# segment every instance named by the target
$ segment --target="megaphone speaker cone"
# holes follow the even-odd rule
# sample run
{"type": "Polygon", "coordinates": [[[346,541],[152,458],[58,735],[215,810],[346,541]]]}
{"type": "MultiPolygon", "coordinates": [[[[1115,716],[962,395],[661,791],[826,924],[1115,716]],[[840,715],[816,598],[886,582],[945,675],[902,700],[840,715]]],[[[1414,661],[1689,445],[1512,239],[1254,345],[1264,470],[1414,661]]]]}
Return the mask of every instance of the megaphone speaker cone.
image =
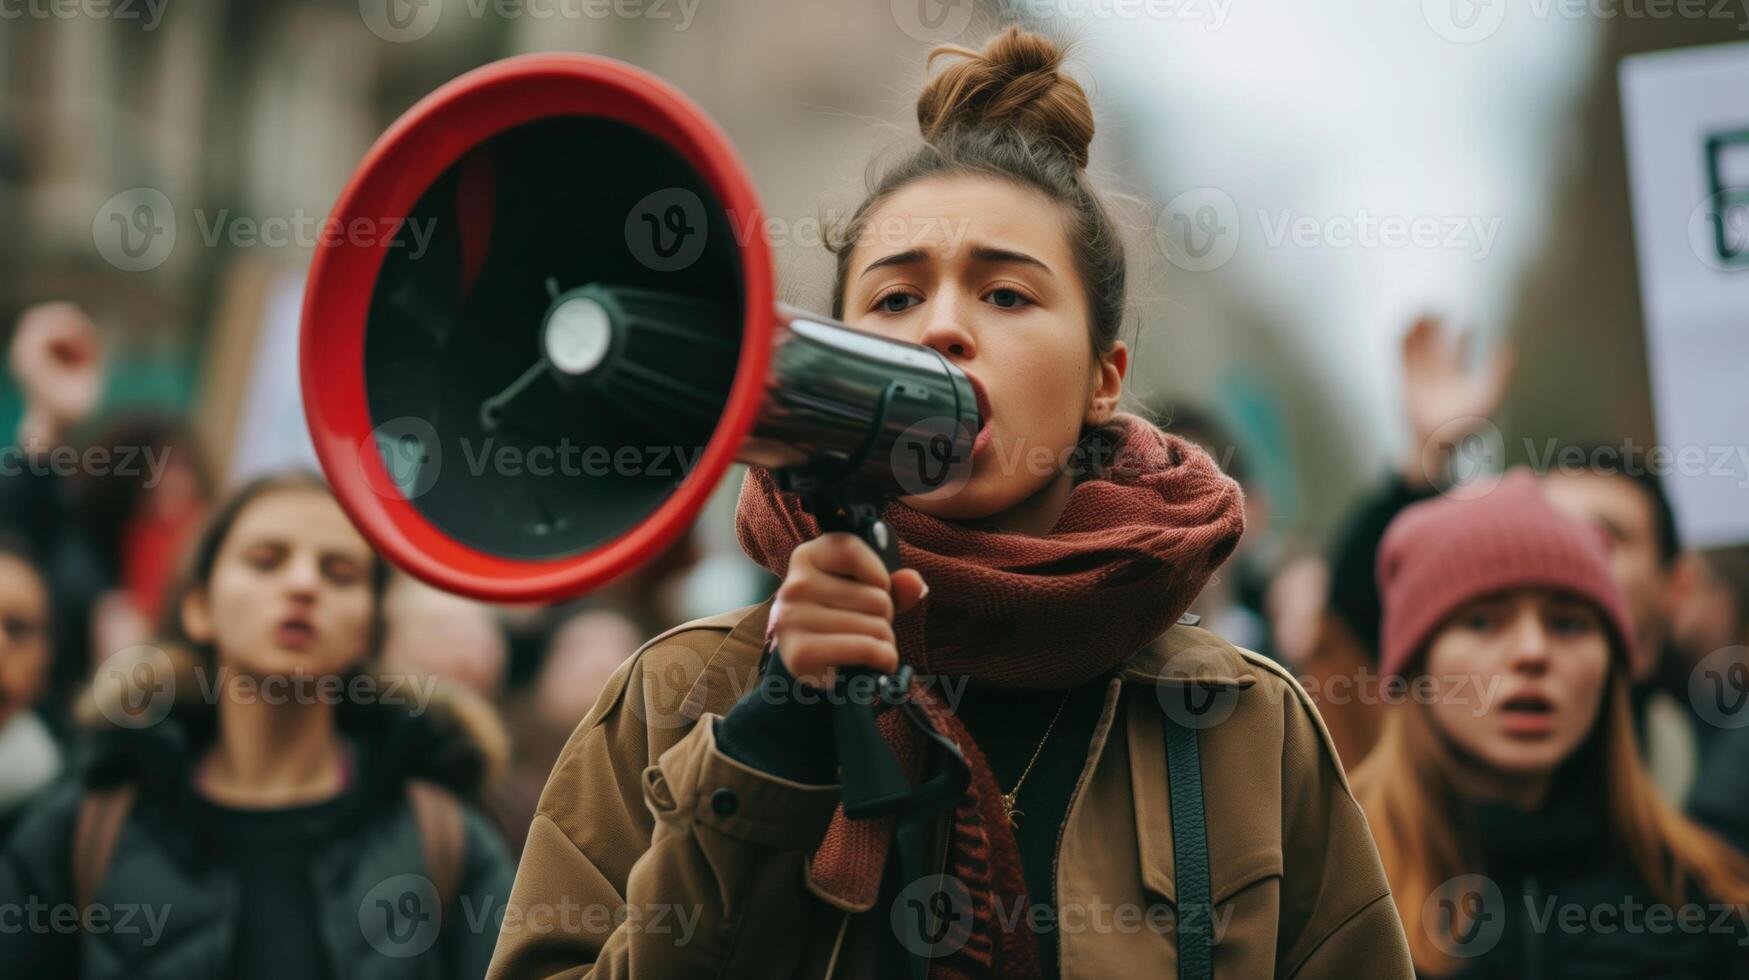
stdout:
{"type": "Polygon", "coordinates": [[[538,55],[506,60],[464,75],[417,104],[377,142],[333,209],[337,238],[318,247],[304,298],[301,369],[306,412],[321,463],[346,511],[391,560],[439,587],[491,601],[549,600],[585,592],[658,552],[691,522],[741,446],[759,411],[770,354],[774,309],[770,253],[750,182],[725,137],[701,111],[663,81],[622,63],[580,55],[538,55]],[[352,237],[344,229],[389,220],[398,228],[387,238],[352,237]]]}

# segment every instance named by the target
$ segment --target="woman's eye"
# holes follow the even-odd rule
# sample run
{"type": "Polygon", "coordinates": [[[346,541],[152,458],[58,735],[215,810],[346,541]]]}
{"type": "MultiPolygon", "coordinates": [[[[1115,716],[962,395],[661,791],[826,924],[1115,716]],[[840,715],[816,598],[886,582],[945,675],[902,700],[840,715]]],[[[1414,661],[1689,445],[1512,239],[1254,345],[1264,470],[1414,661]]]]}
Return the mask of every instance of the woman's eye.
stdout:
{"type": "Polygon", "coordinates": [[[350,585],[360,580],[361,576],[360,566],[355,562],[344,559],[333,559],[324,563],[324,572],[330,580],[340,585],[350,585]]]}
{"type": "Polygon", "coordinates": [[[40,633],[41,628],[38,624],[23,618],[9,618],[0,623],[0,630],[11,644],[20,645],[32,640],[40,633]]]}
{"type": "Polygon", "coordinates": [[[1488,632],[1494,628],[1496,621],[1495,617],[1491,612],[1478,610],[1465,613],[1460,617],[1460,621],[1465,628],[1477,632],[1488,632]]]}
{"type": "Polygon", "coordinates": [[[1559,635],[1571,636],[1588,634],[1597,627],[1594,617],[1582,613],[1572,612],[1556,612],[1551,615],[1549,621],[1549,630],[1559,635]]]}
{"type": "Polygon", "coordinates": [[[903,312],[922,300],[913,294],[902,291],[893,291],[878,298],[875,305],[878,311],[886,313],[898,313],[903,312]]]}
{"type": "Polygon", "coordinates": [[[252,549],[245,553],[245,561],[252,567],[260,571],[269,571],[278,565],[283,557],[283,552],[276,548],[266,547],[252,549]]]}
{"type": "Polygon", "coordinates": [[[1031,300],[1019,291],[1014,289],[999,287],[988,292],[985,297],[988,302],[1000,308],[1011,309],[1030,304],[1031,300]]]}

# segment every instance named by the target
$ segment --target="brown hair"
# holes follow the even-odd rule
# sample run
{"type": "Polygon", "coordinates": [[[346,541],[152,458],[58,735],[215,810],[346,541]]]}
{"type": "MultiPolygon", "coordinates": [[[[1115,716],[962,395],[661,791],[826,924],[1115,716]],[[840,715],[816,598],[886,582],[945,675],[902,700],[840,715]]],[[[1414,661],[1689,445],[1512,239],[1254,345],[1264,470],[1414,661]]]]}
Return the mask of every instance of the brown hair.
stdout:
{"type": "MultiPolygon", "coordinates": [[[[259,477],[236,490],[209,516],[193,546],[177,586],[170,591],[168,606],[163,615],[168,639],[196,654],[209,665],[213,663],[216,652],[209,645],[196,642],[188,636],[182,622],[181,608],[184,600],[190,593],[207,585],[226,539],[245,510],[258,499],[273,493],[289,490],[312,490],[326,494],[332,494],[323,478],[313,472],[294,470],[259,477]]],[[[369,585],[373,600],[373,611],[368,647],[374,653],[384,634],[384,599],[389,573],[388,565],[373,549],[369,585]]]]}
{"type": "Polygon", "coordinates": [[[53,598],[46,568],[38,552],[28,539],[7,529],[0,528],[0,558],[10,559],[25,567],[37,581],[49,605],[52,606],[53,598]]]}
{"type": "MultiPolygon", "coordinates": [[[[1354,792],[1369,821],[1418,973],[1439,976],[1455,973],[1458,965],[1423,924],[1422,911],[1429,898],[1449,879],[1477,869],[1478,840],[1461,819],[1460,799],[1449,777],[1462,763],[1419,703],[1388,707],[1380,742],[1355,773],[1354,792]]],[[[1677,907],[1692,900],[1691,886],[1715,902],[1749,903],[1749,861],[1665,803],[1645,772],[1635,740],[1626,676],[1616,657],[1597,721],[1586,743],[1565,763],[1586,785],[1601,787],[1609,835],[1658,899],[1677,907]]],[[[1453,935],[1468,923],[1452,921],[1453,935]]]]}
{"type": "Polygon", "coordinates": [[[917,103],[918,124],[925,143],[879,177],[843,229],[827,244],[837,259],[832,314],[841,319],[852,244],[863,234],[872,211],[900,189],[928,177],[961,174],[992,176],[1038,190],[1062,206],[1068,236],[1085,291],[1094,353],[1109,351],[1118,338],[1125,307],[1126,270],[1123,240],[1085,173],[1094,126],[1092,108],[1081,85],[1060,70],[1065,51],[1045,36],[1011,26],[988,41],[981,52],[952,44],[935,47],[927,62],[932,66],[938,58],[958,59],[926,83],[917,103]]]}

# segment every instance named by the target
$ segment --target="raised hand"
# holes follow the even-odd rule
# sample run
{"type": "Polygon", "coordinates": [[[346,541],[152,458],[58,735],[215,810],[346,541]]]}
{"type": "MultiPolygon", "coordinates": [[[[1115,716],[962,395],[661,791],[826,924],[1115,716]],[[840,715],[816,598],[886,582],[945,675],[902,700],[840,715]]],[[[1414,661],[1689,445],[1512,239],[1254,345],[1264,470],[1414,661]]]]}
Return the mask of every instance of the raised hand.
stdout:
{"type": "Polygon", "coordinates": [[[25,407],[18,434],[20,444],[30,448],[47,448],[59,443],[69,430],[90,416],[101,398],[105,379],[103,345],[95,327],[81,308],[69,303],[50,303],[32,307],[21,317],[9,349],[9,368],[21,391],[25,407]]]}
{"type": "Polygon", "coordinates": [[[1470,334],[1454,341],[1439,317],[1425,315],[1416,321],[1402,341],[1402,374],[1403,396],[1414,441],[1403,467],[1403,475],[1412,485],[1427,486],[1443,471],[1453,449],[1462,437],[1483,424],[1498,410],[1515,357],[1512,347],[1502,344],[1480,368],[1469,368],[1470,334]]]}

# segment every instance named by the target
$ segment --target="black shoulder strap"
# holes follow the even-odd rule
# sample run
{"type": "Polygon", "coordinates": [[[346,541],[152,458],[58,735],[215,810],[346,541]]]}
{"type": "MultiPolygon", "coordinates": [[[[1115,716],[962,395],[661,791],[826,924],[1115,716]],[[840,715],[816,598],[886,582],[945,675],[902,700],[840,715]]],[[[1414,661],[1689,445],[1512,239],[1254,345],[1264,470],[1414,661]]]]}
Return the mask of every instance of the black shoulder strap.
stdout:
{"type": "Polygon", "coordinates": [[[1164,712],[1173,842],[1180,980],[1209,980],[1212,976],[1211,926],[1213,913],[1202,779],[1197,730],[1181,722],[1164,712]]]}

